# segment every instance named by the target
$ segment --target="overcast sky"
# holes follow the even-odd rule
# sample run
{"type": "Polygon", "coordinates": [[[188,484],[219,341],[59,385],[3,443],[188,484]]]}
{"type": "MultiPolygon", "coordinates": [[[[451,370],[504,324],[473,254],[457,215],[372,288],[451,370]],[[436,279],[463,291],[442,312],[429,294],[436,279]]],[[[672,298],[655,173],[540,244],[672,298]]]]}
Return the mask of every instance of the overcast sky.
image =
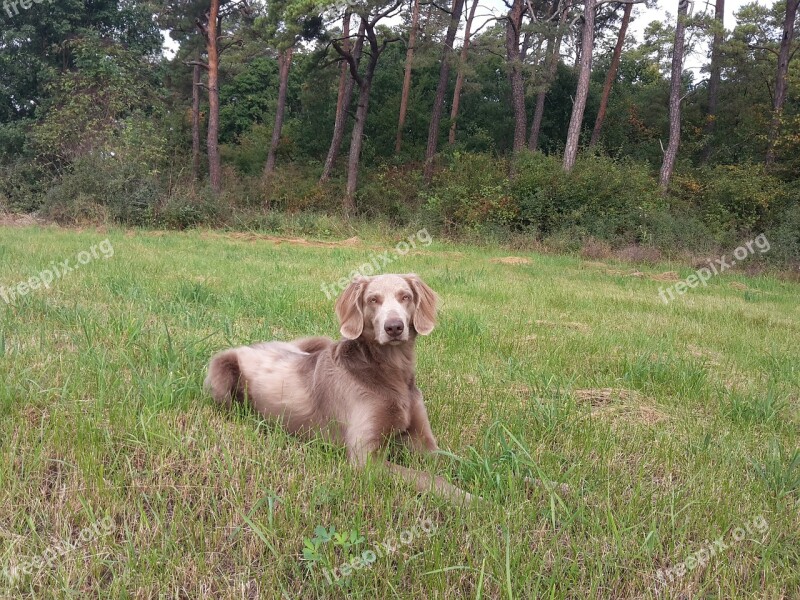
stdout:
{"type": "MultiPolygon", "coordinates": [[[[667,15],[672,23],[677,12],[677,0],[659,0],[658,8],[644,8],[640,6],[634,7],[633,18],[629,28],[628,36],[635,36],[638,41],[642,40],[644,30],[649,23],[656,20],[664,20],[667,15]]],[[[480,4],[476,14],[476,22],[473,31],[487,20],[488,15],[493,14],[497,16],[507,13],[508,9],[502,0],[480,0],[480,4]]],[[[684,68],[694,70],[696,80],[704,77],[699,71],[707,61],[708,45],[698,44],[695,52],[690,56],[686,57],[684,68]]],[[[735,26],[734,14],[744,5],[749,3],[753,0],[726,0],[724,25],[727,30],[732,30],[735,26]]],[[[714,0],[690,0],[692,15],[706,12],[713,15],[714,7],[714,0]]],[[[169,56],[173,56],[178,45],[164,32],[165,36],[164,51],[169,56]]],[[[773,0],[755,0],[759,4],[770,5],[773,0]]],[[[471,0],[467,0],[467,7],[471,4],[471,0]]]]}
{"type": "MultiPolygon", "coordinates": [[[[678,1],[666,2],[659,0],[659,8],[651,9],[636,7],[638,14],[630,26],[630,32],[640,40],[647,25],[654,20],[663,20],[668,12],[673,23],[677,10],[678,1]]],[[[695,73],[696,80],[702,78],[699,70],[707,61],[708,46],[700,44],[694,54],[686,58],[685,69],[692,69],[695,73]]],[[[752,2],[754,0],[726,0],[724,23],[726,30],[732,30],[736,26],[734,15],[741,7],[752,2]]],[[[694,0],[692,14],[714,13],[714,0],[694,0]]],[[[771,5],[772,1],[762,0],[756,0],[758,4],[771,5]]]]}

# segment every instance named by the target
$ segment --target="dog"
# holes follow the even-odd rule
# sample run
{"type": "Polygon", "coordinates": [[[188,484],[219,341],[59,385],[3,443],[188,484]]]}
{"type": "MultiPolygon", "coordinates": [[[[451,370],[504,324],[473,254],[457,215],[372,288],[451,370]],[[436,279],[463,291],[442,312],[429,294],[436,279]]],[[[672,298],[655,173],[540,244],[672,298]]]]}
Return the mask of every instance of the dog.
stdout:
{"type": "MultiPolygon", "coordinates": [[[[439,449],[430,425],[422,394],[415,383],[415,343],[417,335],[429,335],[435,327],[438,295],[415,274],[385,274],[354,278],[336,301],[335,308],[343,338],[339,342],[325,337],[302,338],[291,342],[268,342],[228,349],[214,356],[208,368],[205,387],[217,402],[229,406],[234,402],[247,401],[265,418],[279,418],[290,433],[306,437],[320,433],[326,438],[346,445],[348,460],[359,469],[379,457],[388,439],[398,438],[415,452],[432,453],[439,449]]],[[[439,477],[384,461],[389,470],[414,484],[419,492],[432,490],[452,501],[466,503],[472,501],[471,495],[439,477]]]]}

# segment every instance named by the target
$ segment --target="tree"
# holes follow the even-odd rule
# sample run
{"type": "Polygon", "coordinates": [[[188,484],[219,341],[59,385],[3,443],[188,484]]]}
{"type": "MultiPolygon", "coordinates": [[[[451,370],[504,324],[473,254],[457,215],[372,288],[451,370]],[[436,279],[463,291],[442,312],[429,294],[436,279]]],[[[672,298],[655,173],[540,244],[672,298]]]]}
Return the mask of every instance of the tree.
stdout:
{"type": "Polygon", "coordinates": [[[628,26],[630,21],[633,3],[625,3],[622,21],[609,68],[604,85],[601,97],[600,105],[589,145],[594,146],[599,140],[605,118],[607,108],[612,87],[617,75],[628,26]]]}
{"type": "Polygon", "coordinates": [[[536,102],[528,142],[528,148],[532,151],[538,150],[539,138],[544,111],[547,90],[555,78],[560,58],[560,49],[564,32],[564,24],[569,6],[568,0],[554,0],[550,19],[551,25],[555,22],[547,36],[547,47],[545,57],[545,68],[544,79],[536,96],[536,102]]]}
{"type": "Polygon", "coordinates": [[[571,171],[576,160],[582,124],[589,88],[594,40],[595,12],[596,0],[585,0],[583,32],[582,37],[580,67],[577,88],[570,121],[564,155],[563,167],[566,172],[571,171]]]}
{"type": "Polygon", "coordinates": [[[357,188],[358,176],[364,129],[368,112],[371,89],[379,58],[389,43],[397,41],[400,39],[383,37],[380,41],[375,28],[381,20],[395,15],[402,0],[395,0],[392,4],[362,9],[360,15],[364,28],[364,36],[369,46],[369,58],[364,74],[359,75],[359,64],[352,53],[345,50],[338,39],[333,41],[333,47],[349,64],[351,76],[360,89],[351,139],[346,189],[343,201],[343,212],[347,217],[355,213],[355,195],[357,188]]]}
{"type": "Polygon", "coordinates": [[[213,192],[218,195],[221,191],[221,166],[219,148],[219,76],[220,56],[227,49],[240,41],[230,41],[225,44],[222,26],[224,18],[241,9],[247,10],[246,0],[209,0],[209,4],[197,0],[187,3],[177,0],[169,0],[163,14],[168,22],[177,24],[170,34],[177,39],[185,39],[186,32],[181,23],[187,19],[194,18],[194,22],[205,43],[206,63],[201,60],[187,62],[191,67],[198,65],[208,73],[206,87],[208,94],[207,154],[209,167],[209,184],[213,192]]]}
{"type": "Polygon", "coordinates": [[[293,47],[289,46],[281,51],[278,58],[279,66],[279,87],[275,118],[267,160],[265,164],[264,173],[265,178],[269,178],[274,171],[276,159],[285,113],[289,74],[292,59],[293,47]]]}
{"type": "Polygon", "coordinates": [[[395,155],[400,153],[402,142],[403,132],[408,104],[411,82],[412,67],[418,26],[420,4],[418,0],[413,0],[413,5],[407,52],[403,85],[401,96],[401,100],[395,146],[395,155]]]}
{"type": "Polygon", "coordinates": [[[200,165],[200,98],[201,76],[201,68],[197,60],[193,66],[192,89],[192,173],[194,181],[199,178],[200,165]]]}
{"type": "Polygon", "coordinates": [[[452,8],[450,14],[450,20],[443,45],[439,77],[429,125],[428,138],[425,157],[424,176],[425,182],[429,183],[432,179],[434,164],[434,158],[437,151],[441,118],[449,75],[451,60],[455,38],[460,22],[463,9],[464,0],[453,0],[452,8]]]}
{"type": "Polygon", "coordinates": [[[211,189],[218,195],[221,191],[221,166],[218,142],[219,130],[219,33],[221,29],[220,0],[210,0],[210,7],[203,20],[198,20],[197,24],[206,42],[208,82],[207,86],[209,99],[209,115],[207,131],[207,153],[209,164],[209,177],[211,189]]]}
{"type": "Polygon", "coordinates": [[[302,39],[309,40],[319,36],[323,22],[321,16],[317,14],[318,8],[313,2],[309,4],[306,0],[277,0],[269,3],[266,16],[257,20],[255,24],[257,28],[263,29],[265,39],[271,42],[277,50],[277,57],[279,68],[279,86],[276,110],[269,150],[263,173],[264,178],[268,180],[274,172],[286,109],[286,100],[293,53],[296,44],[302,39]]]}
{"type": "Polygon", "coordinates": [[[674,169],[680,144],[681,122],[681,104],[683,63],[685,39],[685,29],[689,0],[679,0],[677,20],[675,31],[675,38],[673,50],[669,102],[669,140],[662,164],[659,183],[664,193],[668,190],[674,169]]]}
{"type": "Polygon", "coordinates": [[[786,0],[786,10],[783,25],[783,32],[780,44],[774,93],[773,112],[769,131],[768,144],[765,162],[768,166],[772,166],[775,161],[776,153],[776,143],[780,132],[782,112],[786,101],[788,87],[787,78],[789,63],[792,57],[791,47],[793,42],[796,17],[800,0],[786,0]]]}
{"type": "Polygon", "coordinates": [[[506,18],[506,56],[509,82],[511,87],[512,105],[514,120],[514,131],[512,148],[515,153],[522,150],[525,145],[527,129],[526,120],[525,91],[522,70],[523,66],[520,45],[521,30],[524,13],[524,0],[513,0],[506,18]]]}
{"type": "Polygon", "coordinates": [[[456,136],[457,120],[459,109],[460,99],[465,77],[465,69],[470,42],[471,29],[475,14],[478,4],[478,0],[473,0],[467,19],[465,27],[464,39],[460,55],[458,70],[456,79],[450,116],[451,122],[448,141],[451,146],[455,143],[456,136]]]}
{"type": "Polygon", "coordinates": [[[724,12],[725,0],[715,0],[715,8],[714,23],[708,91],[708,104],[704,134],[706,138],[702,159],[705,164],[711,157],[712,150],[711,137],[715,128],[721,76],[721,48],[724,36],[724,12]]]}
{"type": "MultiPolygon", "coordinates": [[[[350,63],[342,58],[340,67],[339,92],[337,98],[337,106],[335,116],[334,130],[320,179],[320,184],[328,182],[339,153],[344,136],[346,122],[349,114],[355,80],[350,74],[350,63]]],[[[357,68],[360,62],[365,35],[365,22],[362,18],[354,46],[351,50],[350,28],[351,14],[348,10],[344,17],[342,44],[342,50],[351,56],[357,68]]]]}

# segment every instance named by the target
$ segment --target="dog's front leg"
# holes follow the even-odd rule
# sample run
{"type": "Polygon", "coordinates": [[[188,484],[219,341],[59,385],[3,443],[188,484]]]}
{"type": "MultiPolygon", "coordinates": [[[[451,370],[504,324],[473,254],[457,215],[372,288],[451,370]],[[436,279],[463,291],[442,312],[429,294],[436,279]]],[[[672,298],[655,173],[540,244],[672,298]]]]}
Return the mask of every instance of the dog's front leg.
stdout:
{"type": "Polygon", "coordinates": [[[404,433],[403,439],[415,452],[424,453],[431,453],[439,450],[438,445],[432,431],[425,406],[422,399],[422,395],[420,391],[416,389],[416,395],[410,409],[410,423],[408,428],[404,433]]]}
{"type": "MultiPolygon", "coordinates": [[[[379,465],[381,460],[386,468],[414,485],[418,492],[424,493],[432,490],[453,502],[459,504],[466,504],[472,500],[472,496],[448,482],[444,478],[401,466],[384,460],[379,456],[383,440],[369,436],[367,430],[361,431],[351,428],[346,435],[347,451],[350,462],[359,468],[364,468],[369,461],[373,461],[379,465]]],[[[435,439],[433,443],[435,450],[435,439]]]]}
{"type": "Polygon", "coordinates": [[[468,504],[473,500],[473,496],[467,492],[453,485],[440,476],[435,476],[386,461],[385,464],[388,469],[414,485],[418,492],[423,493],[433,491],[450,501],[456,504],[468,504]]]}

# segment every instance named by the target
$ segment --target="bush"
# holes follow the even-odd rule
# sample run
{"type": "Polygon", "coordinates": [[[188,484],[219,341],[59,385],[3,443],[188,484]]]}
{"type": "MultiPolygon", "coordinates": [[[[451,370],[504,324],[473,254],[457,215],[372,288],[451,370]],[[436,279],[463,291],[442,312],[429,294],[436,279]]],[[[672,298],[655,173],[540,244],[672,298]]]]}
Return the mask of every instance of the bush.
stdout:
{"type": "Polygon", "coordinates": [[[76,160],[55,186],[46,191],[43,208],[45,215],[59,222],[73,223],[82,222],[101,212],[109,219],[124,224],[141,226],[151,224],[157,204],[163,192],[158,181],[154,175],[142,171],[135,165],[105,154],[94,154],[76,160]]]}
{"type": "Polygon", "coordinates": [[[775,264],[800,268],[800,201],[796,201],[779,214],[772,227],[767,228],[765,234],[770,243],[770,251],[764,255],[765,259],[775,264]]]}
{"type": "Polygon", "coordinates": [[[374,172],[366,173],[357,197],[357,205],[361,214],[368,218],[384,217],[397,224],[405,224],[412,220],[419,207],[420,201],[419,191],[423,186],[420,171],[406,166],[398,166],[385,164],[378,167],[374,172]]]}
{"type": "Polygon", "coordinates": [[[47,188],[48,174],[34,163],[20,160],[7,165],[0,165],[0,205],[10,210],[24,212],[32,212],[41,209],[43,195],[47,188]]]}
{"type": "Polygon", "coordinates": [[[616,243],[646,242],[641,231],[645,216],[663,204],[654,181],[645,166],[598,156],[583,157],[569,174],[563,172],[560,157],[526,152],[519,155],[510,167],[508,163],[485,154],[454,153],[449,166],[437,176],[434,186],[427,196],[426,209],[435,213],[449,230],[467,229],[475,231],[494,230],[500,225],[510,230],[531,231],[540,236],[559,238],[562,231],[576,237],[577,248],[587,235],[616,243]],[[513,169],[514,177],[508,178],[509,169],[513,169]]]}
{"type": "Polygon", "coordinates": [[[212,225],[216,224],[222,212],[223,203],[217,201],[206,187],[199,192],[191,185],[177,187],[159,208],[153,219],[155,225],[170,229],[185,229],[197,226],[201,224],[212,225]]]}
{"type": "Polygon", "coordinates": [[[514,200],[508,194],[507,163],[490,155],[454,152],[447,167],[438,173],[431,189],[424,194],[424,210],[428,215],[441,223],[445,233],[453,233],[464,230],[477,231],[500,224],[509,225],[518,217],[519,209],[514,200]]]}
{"type": "Polygon", "coordinates": [[[786,204],[786,190],[781,181],[765,172],[763,166],[751,164],[723,165],[697,170],[691,176],[678,179],[677,194],[695,206],[700,217],[717,242],[723,246],[729,246],[737,243],[742,235],[762,231],[767,217],[774,206],[780,207],[786,204]]]}

